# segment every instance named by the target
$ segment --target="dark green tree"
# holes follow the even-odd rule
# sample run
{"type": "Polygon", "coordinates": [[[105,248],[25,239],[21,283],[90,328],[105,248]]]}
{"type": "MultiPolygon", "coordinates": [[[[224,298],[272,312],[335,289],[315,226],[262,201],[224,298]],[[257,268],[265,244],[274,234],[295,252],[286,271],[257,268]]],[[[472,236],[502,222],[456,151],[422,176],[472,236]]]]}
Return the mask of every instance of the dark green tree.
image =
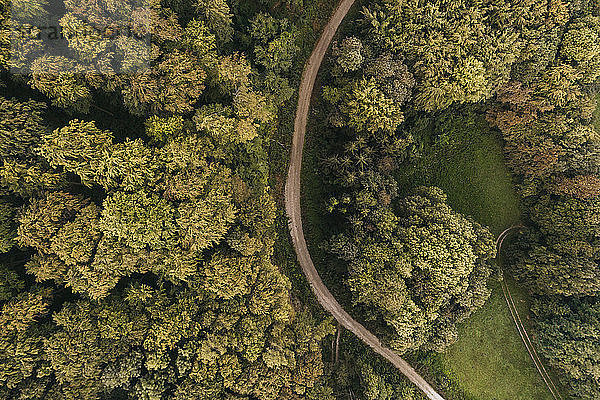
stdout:
{"type": "Polygon", "coordinates": [[[219,40],[223,42],[227,42],[231,40],[233,35],[232,18],[231,12],[226,0],[197,0],[196,6],[200,15],[201,15],[208,26],[214,33],[219,40]]]}
{"type": "Polygon", "coordinates": [[[600,334],[600,304],[597,298],[580,298],[542,297],[535,300],[532,310],[535,316],[536,339],[542,354],[552,367],[561,372],[560,378],[574,398],[589,400],[597,398],[600,394],[600,379],[597,372],[600,364],[600,342],[598,338],[600,334]]]}

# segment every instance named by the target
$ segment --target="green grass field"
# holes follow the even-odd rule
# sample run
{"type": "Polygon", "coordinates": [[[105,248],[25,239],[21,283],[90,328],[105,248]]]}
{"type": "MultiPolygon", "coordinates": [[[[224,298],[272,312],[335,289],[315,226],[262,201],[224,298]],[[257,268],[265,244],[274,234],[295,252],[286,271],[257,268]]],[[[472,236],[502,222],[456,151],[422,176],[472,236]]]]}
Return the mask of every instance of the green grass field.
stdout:
{"type": "MultiPolygon", "coordinates": [[[[477,399],[484,400],[552,400],[551,396],[533,365],[517,332],[504,299],[499,283],[492,282],[493,292],[485,307],[474,315],[469,321],[460,328],[460,340],[452,346],[443,358],[444,364],[458,379],[463,389],[477,399]]],[[[527,296],[511,281],[509,286],[522,316],[528,314],[527,296]]]]}
{"type": "Polygon", "coordinates": [[[448,196],[448,200],[454,210],[473,217],[477,221],[489,227],[494,234],[498,234],[508,227],[519,222],[520,214],[518,198],[513,188],[510,173],[505,165],[499,134],[489,128],[483,116],[472,110],[465,109],[464,113],[469,114],[463,118],[445,118],[445,122],[428,127],[423,133],[425,137],[421,161],[413,164],[409,167],[400,168],[397,177],[403,193],[409,193],[412,188],[419,185],[434,185],[443,189],[448,196]],[[438,134],[442,137],[437,143],[429,137],[438,134]]]}
{"type": "MultiPolygon", "coordinates": [[[[499,134],[489,128],[483,116],[475,110],[466,109],[453,113],[464,116],[455,119],[442,117],[442,121],[431,124],[423,134],[428,138],[439,135],[440,139],[425,140],[421,162],[408,169],[401,170],[397,178],[407,192],[411,186],[424,184],[440,186],[447,193],[450,203],[455,210],[471,216],[479,222],[488,226],[496,236],[506,228],[518,222],[520,217],[519,202],[511,181],[510,173],[505,166],[499,134]]],[[[464,392],[479,400],[550,400],[551,396],[537,372],[515,328],[498,282],[493,281],[490,286],[494,291],[485,306],[460,328],[460,338],[442,358],[448,373],[457,378],[464,392]]],[[[528,316],[527,295],[510,280],[509,284],[523,316],[528,316]]]]}

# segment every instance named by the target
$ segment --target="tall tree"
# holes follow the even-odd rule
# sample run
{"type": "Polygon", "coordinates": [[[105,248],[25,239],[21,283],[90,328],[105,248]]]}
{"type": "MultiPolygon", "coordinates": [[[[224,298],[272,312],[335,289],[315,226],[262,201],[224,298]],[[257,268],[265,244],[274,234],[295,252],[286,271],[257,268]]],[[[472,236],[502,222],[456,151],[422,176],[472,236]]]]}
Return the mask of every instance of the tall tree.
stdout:
{"type": "Polygon", "coordinates": [[[232,15],[226,0],[197,0],[196,5],[199,12],[202,16],[209,27],[215,34],[220,41],[227,42],[231,40],[233,35],[232,20],[232,15]]]}
{"type": "Polygon", "coordinates": [[[152,150],[144,145],[139,139],[134,141],[127,140],[123,143],[113,144],[113,134],[109,131],[98,129],[94,122],[85,122],[77,120],[71,120],[68,125],[44,135],[38,152],[54,167],[61,167],[66,171],[76,174],[84,185],[90,186],[96,184],[108,189],[122,188],[126,190],[132,190],[139,189],[156,180],[157,168],[152,150]]]}
{"type": "Polygon", "coordinates": [[[118,192],[104,200],[100,227],[104,233],[124,242],[128,246],[135,248],[144,248],[148,247],[154,249],[167,248],[173,244],[175,230],[174,211],[170,204],[156,195],[150,195],[142,192],[132,193],[118,192]]]}
{"type": "Polygon", "coordinates": [[[49,169],[36,154],[35,150],[41,137],[46,134],[48,130],[43,121],[43,114],[46,109],[46,104],[33,101],[20,102],[13,99],[0,98],[0,157],[3,161],[0,165],[0,185],[4,188],[23,197],[28,196],[45,189],[56,189],[64,184],[64,178],[58,173],[49,169]]]}
{"type": "Polygon", "coordinates": [[[389,134],[394,132],[404,120],[404,116],[399,106],[391,99],[386,96],[381,90],[374,79],[364,78],[355,82],[348,88],[343,93],[339,98],[339,110],[344,119],[337,124],[341,126],[347,125],[358,131],[366,130],[371,133],[380,132],[389,134]]]}

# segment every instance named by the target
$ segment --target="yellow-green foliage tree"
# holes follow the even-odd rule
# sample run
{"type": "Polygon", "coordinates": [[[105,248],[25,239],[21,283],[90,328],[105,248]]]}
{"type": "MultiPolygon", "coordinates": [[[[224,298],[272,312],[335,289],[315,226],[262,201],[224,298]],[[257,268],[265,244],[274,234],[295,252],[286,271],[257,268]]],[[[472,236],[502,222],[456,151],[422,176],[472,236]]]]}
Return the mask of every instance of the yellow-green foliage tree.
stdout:
{"type": "MultiPolygon", "coordinates": [[[[291,282],[273,262],[276,209],[268,184],[269,172],[264,140],[275,132],[277,108],[283,101],[279,89],[298,49],[291,22],[264,16],[280,28],[261,42],[262,53],[232,39],[250,31],[239,22],[253,20],[256,15],[233,16],[235,2],[204,0],[193,3],[130,1],[119,3],[66,0],[60,23],[69,47],[59,55],[34,53],[41,44],[37,39],[14,41],[20,57],[7,61],[4,46],[0,54],[1,66],[31,65],[32,75],[7,79],[7,87],[31,86],[38,101],[0,98],[0,398],[10,400],[93,400],[118,398],[158,400],[213,399],[332,399],[321,354],[321,343],[333,330],[331,322],[313,318],[291,294],[291,282]],[[131,35],[108,37],[93,27],[117,29],[125,24],[132,29],[131,35]],[[167,3],[189,13],[178,17],[167,3]]],[[[2,47],[7,38],[3,23],[0,38],[2,47]]],[[[3,2],[0,11],[5,19],[9,10],[3,2]]],[[[31,93],[24,89],[15,95],[21,99],[31,93]]]]}
{"type": "Polygon", "coordinates": [[[467,318],[484,304],[490,293],[486,283],[492,271],[491,259],[495,256],[493,237],[488,230],[470,219],[451,210],[442,191],[437,188],[419,188],[416,193],[401,200],[395,213],[377,196],[377,192],[365,188],[353,196],[349,202],[351,209],[346,214],[353,227],[347,232],[336,236],[328,243],[331,251],[349,263],[348,285],[353,294],[353,301],[359,309],[365,310],[364,317],[381,330],[392,347],[400,353],[418,349],[430,349],[442,351],[457,339],[457,324],[467,318]]]}

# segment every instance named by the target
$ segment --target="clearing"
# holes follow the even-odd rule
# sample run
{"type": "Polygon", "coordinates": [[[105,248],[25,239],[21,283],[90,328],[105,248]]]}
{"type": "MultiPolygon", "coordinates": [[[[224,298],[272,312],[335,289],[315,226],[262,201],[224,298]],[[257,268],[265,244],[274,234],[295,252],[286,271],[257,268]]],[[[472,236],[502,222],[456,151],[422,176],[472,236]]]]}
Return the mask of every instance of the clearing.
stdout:
{"type": "MultiPolygon", "coordinates": [[[[427,124],[421,133],[424,137],[423,156],[420,163],[399,172],[398,179],[404,192],[417,185],[437,185],[447,193],[450,205],[457,211],[471,216],[477,221],[488,226],[495,235],[519,221],[520,216],[519,201],[512,184],[510,173],[505,165],[500,134],[488,126],[480,108],[458,108],[444,113],[432,123],[427,124]]],[[[456,377],[461,388],[472,397],[479,400],[552,400],[551,396],[534,366],[515,328],[498,282],[491,281],[492,294],[485,306],[460,327],[460,338],[441,359],[448,375],[456,377]]],[[[528,316],[528,296],[513,281],[507,280],[522,316],[528,316]]]]}

